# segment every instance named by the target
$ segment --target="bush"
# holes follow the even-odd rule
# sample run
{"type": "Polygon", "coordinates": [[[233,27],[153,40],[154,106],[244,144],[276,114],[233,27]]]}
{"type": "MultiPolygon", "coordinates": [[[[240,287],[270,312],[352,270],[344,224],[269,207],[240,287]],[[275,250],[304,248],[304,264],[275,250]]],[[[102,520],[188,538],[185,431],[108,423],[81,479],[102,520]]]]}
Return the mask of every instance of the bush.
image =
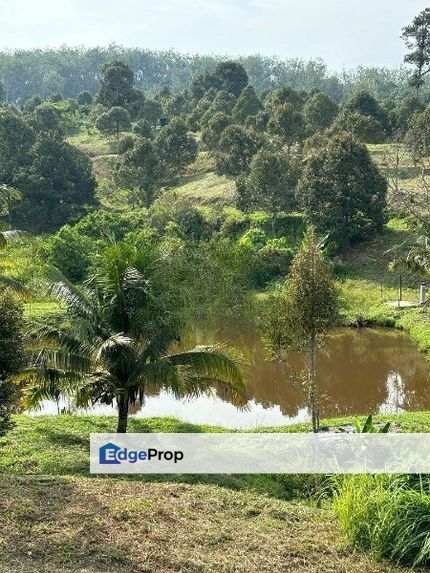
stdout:
{"type": "Polygon", "coordinates": [[[43,250],[48,261],[61,271],[67,278],[73,282],[80,282],[84,279],[91,264],[92,258],[97,245],[96,241],[80,233],[77,228],[66,225],[59,230],[56,234],[48,238],[43,250]]]}
{"type": "Polygon", "coordinates": [[[145,228],[147,225],[147,209],[135,209],[132,211],[114,211],[100,210],[94,211],[81,219],[73,228],[81,234],[96,239],[104,239],[113,238],[117,240],[123,240],[126,234],[133,231],[145,228]]]}
{"type": "Polygon", "coordinates": [[[345,533],[356,548],[371,552],[376,558],[387,558],[399,563],[415,566],[428,565],[430,561],[430,484],[427,479],[424,483],[417,482],[415,486],[407,476],[391,476],[353,475],[341,479],[334,506],[345,533]]]}
{"type": "Polygon", "coordinates": [[[171,201],[162,197],[154,203],[150,210],[150,218],[151,224],[161,236],[167,229],[171,233],[173,229],[172,224],[175,224],[177,232],[184,238],[198,241],[206,239],[210,237],[212,231],[211,226],[199,209],[191,205],[186,201],[171,201]]]}
{"type": "Polygon", "coordinates": [[[259,250],[258,254],[267,270],[269,280],[281,276],[285,276],[289,269],[294,256],[294,252],[293,249],[287,246],[287,242],[285,238],[281,238],[279,239],[272,239],[268,241],[264,247],[259,250]]]}

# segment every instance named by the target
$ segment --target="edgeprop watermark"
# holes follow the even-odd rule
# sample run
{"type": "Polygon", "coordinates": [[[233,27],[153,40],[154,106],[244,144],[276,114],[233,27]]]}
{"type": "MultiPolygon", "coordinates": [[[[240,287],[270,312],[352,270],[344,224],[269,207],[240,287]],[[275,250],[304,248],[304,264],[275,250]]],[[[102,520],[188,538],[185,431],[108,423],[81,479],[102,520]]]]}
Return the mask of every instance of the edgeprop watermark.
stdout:
{"type": "Polygon", "coordinates": [[[278,473],[335,474],[362,473],[430,473],[430,434],[349,434],[323,433],[319,434],[267,433],[145,433],[141,434],[91,434],[90,473],[179,474],[242,474],[257,473],[274,474],[278,473]]]}

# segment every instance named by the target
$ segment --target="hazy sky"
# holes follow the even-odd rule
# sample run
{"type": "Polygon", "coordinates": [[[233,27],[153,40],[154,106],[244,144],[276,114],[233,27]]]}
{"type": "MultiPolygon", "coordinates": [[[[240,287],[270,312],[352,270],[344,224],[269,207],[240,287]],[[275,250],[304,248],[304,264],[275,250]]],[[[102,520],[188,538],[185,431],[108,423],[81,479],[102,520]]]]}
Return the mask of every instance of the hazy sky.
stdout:
{"type": "Polygon", "coordinates": [[[404,48],[399,36],[401,28],[409,23],[416,14],[430,4],[430,0],[110,0],[0,0],[0,48],[44,47],[64,44],[92,46],[114,43],[153,49],[175,49],[182,52],[220,53],[233,55],[259,53],[284,57],[322,57],[332,69],[360,65],[398,65],[402,60],[404,48]]]}

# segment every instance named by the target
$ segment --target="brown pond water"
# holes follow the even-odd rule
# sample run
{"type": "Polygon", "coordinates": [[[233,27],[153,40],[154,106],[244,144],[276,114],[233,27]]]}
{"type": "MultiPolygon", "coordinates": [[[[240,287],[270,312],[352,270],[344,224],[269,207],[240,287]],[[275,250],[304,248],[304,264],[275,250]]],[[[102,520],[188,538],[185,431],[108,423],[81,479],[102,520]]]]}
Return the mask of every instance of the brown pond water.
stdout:
{"type": "MultiPolygon", "coordinates": [[[[393,413],[430,409],[430,364],[402,332],[386,329],[338,329],[331,334],[318,356],[318,380],[321,391],[321,417],[378,413],[393,413]]],[[[247,388],[249,400],[246,409],[240,410],[233,405],[215,388],[211,395],[193,399],[177,400],[169,393],[148,389],[144,407],[133,407],[133,414],[140,417],[161,416],[173,416],[195,423],[219,424],[228,427],[252,427],[260,425],[280,425],[309,420],[306,404],[306,398],[301,380],[305,370],[302,356],[291,352],[285,355],[285,364],[270,361],[260,338],[252,327],[244,327],[235,331],[218,332],[211,335],[194,335],[192,343],[211,343],[219,341],[227,341],[239,347],[251,364],[247,388]]],[[[58,413],[57,403],[45,402],[37,414],[58,413]]],[[[114,414],[114,408],[105,406],[98,406],[85,412],[93,414],[114,414]]]]}

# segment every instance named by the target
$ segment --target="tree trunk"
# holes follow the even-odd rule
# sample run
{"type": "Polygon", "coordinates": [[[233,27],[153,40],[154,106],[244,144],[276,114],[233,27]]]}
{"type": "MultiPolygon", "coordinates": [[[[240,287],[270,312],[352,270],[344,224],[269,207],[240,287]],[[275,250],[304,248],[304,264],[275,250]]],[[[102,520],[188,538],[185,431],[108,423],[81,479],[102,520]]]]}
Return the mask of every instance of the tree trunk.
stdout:
{"type": "Polygon", "coordinates": [[[312,423],[312,428],[314,433],[319,433],[319,413],[317,396],[316,375],[316,340],[313,336],[310,342],[309,354],[308,377],[308,388],[309,406],[311,411],[312,423]]]}
{"type": "Polygon", "coordinates": [[[117,429],[117,433],[126,433],[127,429],[128,419],[128,392],[126,392],[117,397],[118,418],[117,429]]]}

